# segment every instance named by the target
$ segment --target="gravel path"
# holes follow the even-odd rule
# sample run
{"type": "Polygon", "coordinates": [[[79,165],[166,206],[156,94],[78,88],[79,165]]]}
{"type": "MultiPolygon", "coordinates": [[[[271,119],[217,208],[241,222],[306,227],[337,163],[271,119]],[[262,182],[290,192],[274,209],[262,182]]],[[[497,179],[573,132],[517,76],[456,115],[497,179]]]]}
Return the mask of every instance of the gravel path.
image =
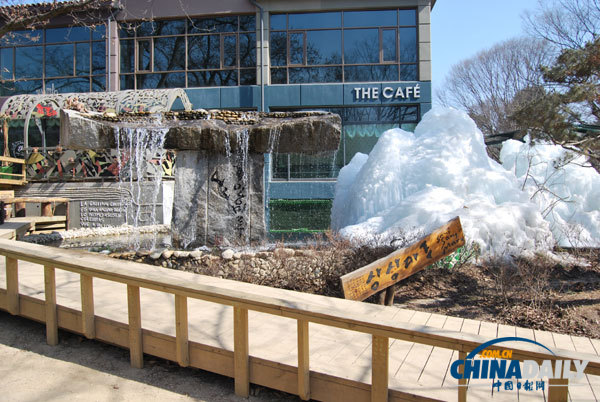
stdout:
{"type": "Polygon", "coordinates": [[[88,339],[63,331],[59,331],[60,342],[58,346],[47,346],[45,339],[45,326],[35,322],[0,311],[0,386],[3,401],[63,401],[165,401],[299,401],[296,397],[257,386],[251,386],[251,397],[247,399],[235,397],[232,379],[197,369],[181,368],[177,364],[149,356],[144,359],[145,367],[141,370],[129,367],[129,351],[88,339]]]}

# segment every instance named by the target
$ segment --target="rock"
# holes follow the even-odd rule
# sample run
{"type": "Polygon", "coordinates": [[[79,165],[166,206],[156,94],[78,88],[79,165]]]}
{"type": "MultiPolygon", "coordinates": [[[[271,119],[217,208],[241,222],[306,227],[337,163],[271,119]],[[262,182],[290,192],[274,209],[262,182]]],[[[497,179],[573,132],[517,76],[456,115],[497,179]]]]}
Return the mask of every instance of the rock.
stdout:
{"type": "Polygon", "coordinates": [[[173,256],[173,250],[168,250],[168,249],[162,252],[162,257],[166,260],[167,260],[173,256]]]}
{"type": "Polygon", "coordinates": [[[139,257],[145,257],[149,255],[151,253],[148,251],[143,250],[139,250],[136,252],[136,256],[139,257]]]}
{"type": "Polygon", "coordinates": [[[189,253],[188,251],[184,251],[178,250],[173,252],[173,256],[176,258],[180,258],[182,259],[187,258],[189,257],[189,253]]]}
{"type": "Polygon", "coordinates": [[[243,253],[239,252],[237,252],[233,254],[233,258],[236,259],[241,259],[243,255],[243,253]]]}
{"type": "Polygon", "coordinates": [[[267,259],[273,255],[269,252],[259,252],[257,253],[256,254],[256,258],[263,259],[267,259]]]}
{"type": "Polygon", "coordinates": [[[167,261],[163,261],[161,265],[166,268],[167,266],[167,261]]]}
{"type": "Polygon", "coordinates": [[[200,259],[201,258],[203,254],[202,251],[198,250],[193,250],[195,251],[190,252],[189,256],[192,258],[196,259],[200,259]]]}
{"type": "Polygon", "coordinates": [[[309,249],[297,249],[299,250],[295,250],[295,256],[300,257],[315,258],[317,255],[316,251],[309,249]]]}
{"type": "Polygon", "coordinates": [[[294,256],[295,255],[295,251],[294,249],[286,248],[278,248],[274,250],[273,255],[278,258],[289,258],[294,256]]]}
{"type": "Polygon", "coordinates": [[[162,255],[163,251],[161,250],[159,251],[157,251],[153,252],[149,255],[150,259],[154,260],[158,260],[162,255]]]}
{"type": "Polygon", "coordinates": [[[226,260],[230,260],[232,259],[234,255],[234,251],[230,249],[228,249],[224,251],[221,256],[222,256],[222,258],[226,260]]]}

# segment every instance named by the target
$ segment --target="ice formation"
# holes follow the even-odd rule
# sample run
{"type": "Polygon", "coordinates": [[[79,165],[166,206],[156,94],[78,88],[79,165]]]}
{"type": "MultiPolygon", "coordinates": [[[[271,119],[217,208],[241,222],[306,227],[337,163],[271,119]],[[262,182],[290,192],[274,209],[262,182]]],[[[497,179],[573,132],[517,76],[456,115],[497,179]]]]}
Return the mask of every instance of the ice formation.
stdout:
{"type": "Polygon", "coordinates": [[[332,211],[332,228],[351,238],[368,238],[376,234],[393,238],[399,230],[405,233],[413,231],[428,232],[442,225],[455,216],[459,216],[468,242],[477,242],[483,253],[500,255],[521,253],[527,250],[546,249],[553,246],[554,240],[549,224],[543,217],[537,204],[529,200],[531,195],[521,189],[521,184],[515,175],[488,157],[482,134],[465,112],[440,108],[429,111],[412,133],[397,129],[388,130],[381,137],[369,155],[357,154],[339,174],[332,211]]]}
{"type": "Polygon", "coordinates": [[[504,142],[500,156],[503,166],[514,173],[519,180],[521,186],[538,206],[542,214],[549,223],[556,240],[561,246],[576,247],[600,247],[600,175],[586,162],[585,157],[574,155],[557,145],[543,144],[531,145],[528,141],[525,143],[512,140],[504,142]]]}

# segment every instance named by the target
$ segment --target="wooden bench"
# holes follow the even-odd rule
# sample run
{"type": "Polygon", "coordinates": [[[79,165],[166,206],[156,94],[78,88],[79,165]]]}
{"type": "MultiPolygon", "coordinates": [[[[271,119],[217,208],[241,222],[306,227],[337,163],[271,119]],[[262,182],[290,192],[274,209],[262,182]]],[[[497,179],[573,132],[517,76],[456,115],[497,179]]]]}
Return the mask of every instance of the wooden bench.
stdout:
{"type": "Polygon", "coordinates": [[[26,165],[25,160],[10,157],[0,156],[0,162],[3,167],[14,166],[21,165],[21,173],[5,172],[0,172],[0,185],[23,185],[27,183],[26,178],[26,165]]]}
{"type": "Polygon", "coordinates": [[[4,224],[0,225],[0,238],[4,239],[13,240],[19,240],[30,230],[31,226],[31,222],[19,222],[5,221],[4,224]]]}
{"type": "Polygon", "coordinates": [[[7,205],[11,205],[14,212],[15,218],[29,218],[20,221],[28,221],[33,223],[33,227],[31,230],[37,233],[63,229],[68,231],[69,225],[69,205],[70,199],[61,197],[8,197],[0,199],[7,205]],[[41,206],[41,217],[33,217],[35,216],[26,217],[26,203],[39,203],[41,206]],[[54,212],[56,204],[62,204],[66,205],[65,215],[55,216],[54,212]]]}

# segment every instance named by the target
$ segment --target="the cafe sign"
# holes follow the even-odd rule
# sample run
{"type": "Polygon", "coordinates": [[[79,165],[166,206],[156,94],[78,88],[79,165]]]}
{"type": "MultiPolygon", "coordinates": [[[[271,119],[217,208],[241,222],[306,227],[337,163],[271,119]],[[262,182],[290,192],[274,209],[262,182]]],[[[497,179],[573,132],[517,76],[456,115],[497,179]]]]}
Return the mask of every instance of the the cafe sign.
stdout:
{"type": "Polygon", "coordinates": [[[404,87],[400,86],[396,88],[387,86],[381,88],[377,87],[354,87],[352,90],[354,100],[372,100],[385,99],[389,100],[420,99],[420,87],[418,83],[417,85],[404,87]]]}

